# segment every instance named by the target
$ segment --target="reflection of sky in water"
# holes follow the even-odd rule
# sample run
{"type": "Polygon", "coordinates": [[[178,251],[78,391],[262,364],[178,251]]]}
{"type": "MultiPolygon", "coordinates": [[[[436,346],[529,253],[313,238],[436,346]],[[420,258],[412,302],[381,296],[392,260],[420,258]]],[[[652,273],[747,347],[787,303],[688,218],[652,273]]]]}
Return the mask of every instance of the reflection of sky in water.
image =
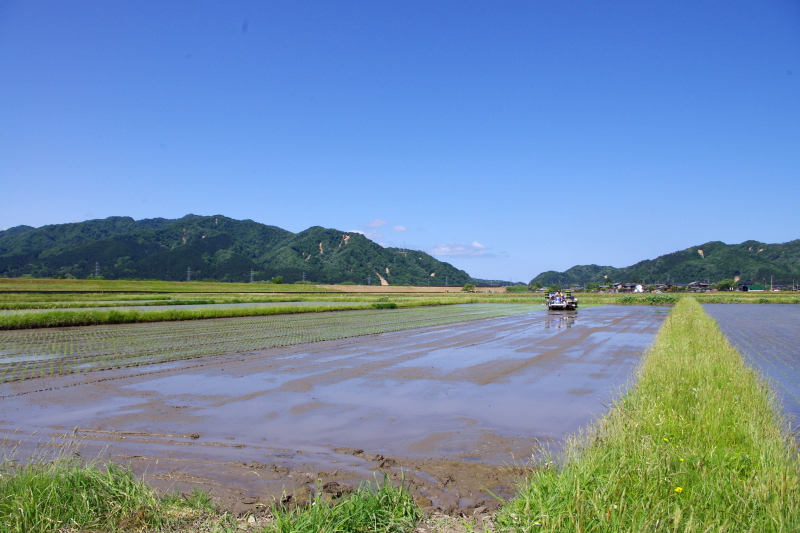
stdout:
{"type": "Polygon", "coordinates": [[[50,354],[28,355],[2,356],[2,352],[0,352],[0,364],[7,364],[11,363],[24,362],[43,361],[53,359],[58,359],[61,355],[50,354]]]}
{"type": "Polygon", "coordinates": [[[627,381],[641,354],[652,341],[662,318],[653,308],[607,307],[582,310],[579,320],[570,319],[571,328],[546,327],[553,319],[543,312],[433,330],[411,331],[362,341],[346,347],[279,354],[270,359],[270,369],[258,364],[247,368],[253,372],[241,374],[243,366],[224,366],[144,381],[124,388],[173,397],[194,397],[190,405],[206,407],[202,412],[208,419],[207,433],[236,421],[237,431],[245,431],[254,440],[267,436],[272,445],[287,446],[323,442],[406,453],[405,444],[437,432],[492,431],[505,435],[560,438],[586,424],[605,410],[605,402],[627,381]],[[328,373],[348,368],[357,369],[342,379],[328,373]],[[484,384],[478,383],[486,372],[501,372],[484,384]],[[602,335],[590,334],[590,329],[606,325],[602,335]],[[461,342],[475,330],[481,330],[469,343],[461,342]],[[296,389],[297,381],[309,380],[306,388],[296,389]],[[547,352],[548,359],[539,364],[539,357],[547,352]]]}
{"type": "Polygon", "coordinates": [[[795,429],[800,429],[800,305],[766,304],[708,304],[703,307],[717,322],[732,344],[745,356],[748,361],[768,378],[777,383],[776,391],[779,395],[786,413],[795,418],[793,422],[795,429]]]}

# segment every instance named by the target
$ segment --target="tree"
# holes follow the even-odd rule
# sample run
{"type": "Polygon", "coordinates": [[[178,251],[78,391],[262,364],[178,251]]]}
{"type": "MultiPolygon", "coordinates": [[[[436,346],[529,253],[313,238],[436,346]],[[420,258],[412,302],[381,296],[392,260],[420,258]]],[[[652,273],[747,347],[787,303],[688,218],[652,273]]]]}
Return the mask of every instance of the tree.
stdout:
{"type": "Polygon", "coordinates": [[[556,292],[560,290],[560,288],[557,284],[553,284],[547,289],[551,292],[556,292]]]}
{"type": "Polygon", "coordinates": [[[283,277],[281,276],[276,276],[272,278],[271,278],[270,282],[273,284],[282,284],[283,282],[283,277]]]}
{"type": "Polygon", "coordinates": [[[588,292],[595,291],[599,289],[600,284],[596,282],[587,282],[585,286],[585,290],[588,292]]]}
{"type": "Polygon", "coordinates": [[[736,282],[732,279],[726,279],[719,281],[716,285],[717,290],[723,290],[728,291],[733,290],[736,286],[736,282]]]}
{"type": "Polygon", "coordinates": [[[537,281],[531,285],[531,290],[536,290],[542,288],[542,284],[538,281],[537,281]]]}
{"type": "Polygon", "coordinates": [[[464,285],[462,289],[463,292],[475,292],[475,288],[474,284],[468,283],[464,285]]]}

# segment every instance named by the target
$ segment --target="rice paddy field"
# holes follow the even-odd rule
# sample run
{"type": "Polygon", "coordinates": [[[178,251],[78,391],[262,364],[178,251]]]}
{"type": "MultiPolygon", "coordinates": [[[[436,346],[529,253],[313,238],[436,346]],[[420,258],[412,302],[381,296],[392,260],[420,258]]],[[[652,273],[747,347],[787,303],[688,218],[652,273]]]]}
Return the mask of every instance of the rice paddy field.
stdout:
{"type": "Polygon", "coordinates": [[[715,304],[705,306],[705,310],[716,320],[720,328],[729,340],[743,355],[749,364],[761,372],[764,377],[770,381],[778,396],[785,413],[789,416],[796,433],[800,428],[800,308],[768,305],[755,305],[715,304]]]}
{"type": "Polygon", "coordinates": [[[81,372],[137,366],[203,357],[236,354],[277,347],[383,333],[423,327],[464,322],[531,312],[531,305],[497,305],[478,304],[437,307],[420,307],[401,309],[371,310],[206,320],[66,328],[32,329],[0,332],[0,383],[81,372]]]}
{"type": "Polygon", "coordinates": [[[514,481],[526,475],[541,484],[524,484],[498,517],[502,530],[589,531],[659,529],[702,531],[705,523],[727,530],[747,531],[745,514],[733,509],[736,498],[713,495],[738,486],[763,531],[795,531],[796,451],[786,451],[781,414],[772,409],[771,392],[740,367],[727,341],[768,381],[797,438],[800,415],[800,305],[796,293],[729,293],[642,295],[586,294],[578,314],[548,313],[535,293],[406,293],[344,293],[334,288],[250,286],[140,282],[75,284],[62,280],[32,280],[27,292],[15,292],[0,282],[0,319],[39,314],[121,313],[164,314],[164,321],[68,327],[40,326],[0,332],[0,432],[10,437],[20,429],[56,437],[68,429],[110,450],[115,461],[135,459],[134,471],[160,486],[240,487],[255,472],[259,479],[235,505],[284,490],[315,492],[323,482],[355,485],[380,469],[397,484],[408,476],[417,484],[417,506],[461,513],[496,504],[486,487],[511,499],[514,481]],[[732,371],[710,395],[697,392],[719,377],[720,366],[705,368],[700,364],[724,351],[732,371]],[[543,466],[531,452],[539,446],[559,452],[559,441],[568,443],[563,457],[543,466]],[[208,319],[212,312],[246,312],[280,307],[279,314],[208,319]],[[677,303],[677,312],[653,349],[656,331],[677,303]],[[646,352],[646,365],[661,364],[656,377],[634,367],[646,352]],[[692,300],[700,303],[726,337],[716,334],[692,300]],[[728,395],[740,382],[748,384],[731,404],[728,395]],[[629,486],[636,472],[646,472],[647,483],[629,486]],[[763,473],[754,466],[768,460],[778,465],[763,473]],[[739,479],[728,479],[729,466],[735,463],[739,479]],[[778,489],[760,490],[762,477],[778,489]],[[751,434],[772,412],[776,418],[751,434]],[[739,422],[757,411],[747,428],[739,422]],[[602,464],[623,450],[612,466],[602,464]]]}

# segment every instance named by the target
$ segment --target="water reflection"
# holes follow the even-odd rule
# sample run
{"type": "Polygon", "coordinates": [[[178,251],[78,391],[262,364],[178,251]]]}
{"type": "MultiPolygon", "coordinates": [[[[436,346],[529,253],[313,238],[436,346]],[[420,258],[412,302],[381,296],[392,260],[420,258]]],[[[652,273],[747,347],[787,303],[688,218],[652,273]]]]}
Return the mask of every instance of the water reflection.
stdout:
{"type": "Polygon", "coordinates": [[[576,312],[557,311],[549,311],[547,319],[545,321],[544,326],[546,329],[553,328],[557,329],[570,328],[577,323],[578,315],[576,312]]]}

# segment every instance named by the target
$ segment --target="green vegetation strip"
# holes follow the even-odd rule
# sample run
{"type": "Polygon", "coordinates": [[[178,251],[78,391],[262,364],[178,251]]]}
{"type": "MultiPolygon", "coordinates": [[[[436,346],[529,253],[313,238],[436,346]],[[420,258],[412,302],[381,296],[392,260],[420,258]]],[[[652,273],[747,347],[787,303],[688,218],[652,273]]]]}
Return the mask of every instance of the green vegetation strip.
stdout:
{"type": "Polygon", "coordinates": [[[218,318],[261,316],[307,313],[317,313],[325,311],[353,310],[353,305],[342,306],[326,305],[324,306],[285,306],[199,309],[171,309],[154,311],[124,310],[107,310],[60,311],[14,314],[0,316],[0,330],[7,330],[99,325],[104,324],[121,324],[194,320],[218,318]]]}
{"type": "Polygon", "coordinates": [[[317,491],[317,496],[310,506],[293,510],[277,508],[273,509],[273,521],[265,530],[266,532],[285,533],[353,532],[364,533],[401,533],[405,531],[412,531],[421,514],[406,486],[395,486],[385,477],[382,484],[376,484],[377,491],[368,483],[363,483],[356,492],[333,505],[328,505],[322,498],[322,491],[317,491]]]}
{"type": "Polygon", "coordinates": [[[98,461],[82,462],[75,446],[58,447],[56,454],[40,455],[22,463],[6,457],[0,465],[0,531],[12,533],[36,533],[50,531],[87,531],[91,530],[114,531],[170,530],[177,525],[194,522],[205,517],[220,529],[232,521],[228,517],[215,515],[207,494],[198,491],[186,496],[172,494],[161,498],[147,485],[135,477],[129,469],[112,464],[102,466],[98,461]]]}
{"type": "MultiPolygon", "coordinates": [[[[263,316],[218,320],[201,320],[74,328],[28,329],[0,332],[0,383],[33,378],[115,368],[129,367],[202,357],[244,353],[278,347],[477,320],[530,312],[543,308],[526,305],[505,305],[478,304],[459,306],[443,306],[353,310],[350,306],[346,311],[309,313],[296,315],[267,313],[263,316]]],[[[393,307],[394,303],[379,303],[374,305],[393,307]]],[[[147,317],[160,312],[139,314],[147,317]]],[[[291,313],[299,308],[290,308],[291,313]]]]}
{"type": "MultiPolygon", "coordinates": [[[[85,461],[80,459],[80,447],[71,442],[22,461],[6,456],[0,465],[0,531],[12,533],[40,533],[56,531],[200,531],[231,532],[237,530],[237,521],[229,514],[215,511],[207,493],[195,490],[188,494],[171,493],[159,496],[151,487],[135,476],[129,468],[110,463],[104,464],[97,460],[85,461]]],[[[259,531],[281,533],[400,533],[412,531],[421,514],[406,486],[394,486],[386,476],[382,483],[364,483],[352,494],[342,496],[338,501],[329,501],[320,489],[310,505],[297,508],[273,507],[271,521],[259,531]]]]}
{"type": "Polygon", "coordinates": [[[779,413],[774,393],[724,337],[715,323],[694,299],[684,298],[675,306],[641,365],[636,386],[614,404],[612,410],[584,434],[569,442],[561,466],[544,462],[514,500],[505,506],[498,518],[499,529],[517,531],[602,532],[678,531],[775,532],[800,531],[800,459],[786,421],[779,413]]]}

